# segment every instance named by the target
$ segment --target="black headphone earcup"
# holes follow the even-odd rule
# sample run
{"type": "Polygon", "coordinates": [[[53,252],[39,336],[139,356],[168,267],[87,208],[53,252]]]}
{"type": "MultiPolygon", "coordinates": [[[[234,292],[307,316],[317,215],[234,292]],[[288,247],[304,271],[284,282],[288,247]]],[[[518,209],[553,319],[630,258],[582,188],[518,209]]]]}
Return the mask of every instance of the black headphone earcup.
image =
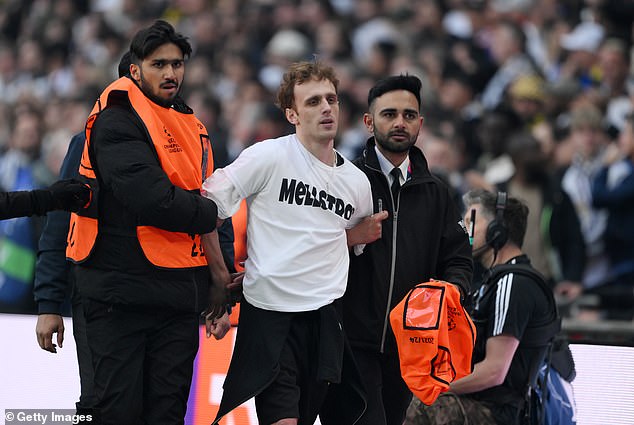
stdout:
{"type": "Polygon", "coordinates": [[[505,225],[496,219],[491,222],[487,228],[486,239],[486,243],[496,251],[500,250],[506,243],[508,239],[508,232],[505,225]]]}
{"type": "Polygon", "coordinates": [[[505,245],[508,239],[508,231],[504,219],[504,212],[506,207],[507,197],[506,192],[498,192],[496,197],[495,212],[495,217],[488,225],[486,233],[486,244],[491,247],[497,252],[505,245]]]}

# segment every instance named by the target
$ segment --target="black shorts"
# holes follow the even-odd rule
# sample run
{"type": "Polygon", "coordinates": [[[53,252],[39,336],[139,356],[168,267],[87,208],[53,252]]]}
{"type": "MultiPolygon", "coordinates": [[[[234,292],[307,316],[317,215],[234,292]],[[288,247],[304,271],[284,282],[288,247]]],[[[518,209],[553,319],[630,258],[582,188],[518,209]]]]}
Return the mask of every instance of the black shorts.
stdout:
{"type": "Polygon", "coordinates": [[[299,418],[298,424],[313,424],[326,395],[328,387],[325,382],[316,380],[318,363],[320,318],[319,311],[300,312],[294,316],[285,342],[281,352],[279,362],[280,370],[274,381],[268,387],[255,397],[256,409],[259,423],[270,424],[284,418],[299,418]]]}

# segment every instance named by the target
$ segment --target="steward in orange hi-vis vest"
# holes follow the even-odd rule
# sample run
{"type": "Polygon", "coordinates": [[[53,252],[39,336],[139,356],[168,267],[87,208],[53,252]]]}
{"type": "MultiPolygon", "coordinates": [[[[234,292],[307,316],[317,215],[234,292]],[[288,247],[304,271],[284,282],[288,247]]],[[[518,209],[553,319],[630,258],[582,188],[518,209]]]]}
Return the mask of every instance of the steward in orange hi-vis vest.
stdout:
{"type": "MultiPolygon", "coordinates": [[[[108,104],[110,94],[115,91],[126,92],[133,110],[139,117],[152,141],[161,166],[173,184],[186,190],[198,192],[204,180],[213,172],[213,159],[209,137],[206,129],[193,113],[181,113],[172,108],[164,108],[150,100],[133,81],[125,76],[111,83],[99,97],[86,123],[86,142],[82,156],[79,173],[93,189],[93,197],[89,207],[71,215],[66,255],[69,259],[78,264],[89,258],[98,234],[98,203],[99,187],[91,159],[90,137],[93,124],[99,114],[108,104]],[[199,140],[199,145],[192,144],[190,140],[199,140]]],[[[167,231],[155,227],[139,225],[137,229],[138,240],[145,256],[153,265],[168,269],[197,267],[207,265],[199,235],[167,231]]]]}
{"type": "Polygon", "coordinates": [[[390,313],[390,321],[397,343],[401,374],[409,388],[425,405],[431,405],[441,393],[449,389],[450,383],[471,373],[471,359],[476,337],[474,324],[460,302],[460,292],[456,286],[445,281],[431,280],[414,287],[390,313]]]}

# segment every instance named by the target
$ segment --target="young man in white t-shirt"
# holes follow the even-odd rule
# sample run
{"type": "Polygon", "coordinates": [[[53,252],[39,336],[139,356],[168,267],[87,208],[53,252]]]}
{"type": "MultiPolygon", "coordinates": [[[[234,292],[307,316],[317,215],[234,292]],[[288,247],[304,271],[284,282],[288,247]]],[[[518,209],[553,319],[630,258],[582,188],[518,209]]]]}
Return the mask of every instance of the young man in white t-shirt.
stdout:
{"type": "Polygon", "coordinates": [[[204,194],[218,204],[219,218],[227,218],[237,212],[242,199],[246,198],[248,207],[247,232],[247,257],[243,282],[243,298],[235,347],[224,388],[223,397],[216,421],[254,395],[259,423],[282,425],[313,424],[331,383],[340,383],[344,356],[344,336],[339,317],[332,304],[345,293],[349,262],[348,247],[371,242],[380,237],[382,220],[388,216],[384,211],[372,215],[372,195],[369,182],[363,173],[334,150],[334,139],[337,132],[339,109],[337,94],[338,81],[332,68],[316,62],[301,62],[292,65],[284,76],[278,94],[278,102],[288,121],[295,126],[297,133],[257,143],[243,151],[233,163],[215,172],[203,185],[204,194]]]}

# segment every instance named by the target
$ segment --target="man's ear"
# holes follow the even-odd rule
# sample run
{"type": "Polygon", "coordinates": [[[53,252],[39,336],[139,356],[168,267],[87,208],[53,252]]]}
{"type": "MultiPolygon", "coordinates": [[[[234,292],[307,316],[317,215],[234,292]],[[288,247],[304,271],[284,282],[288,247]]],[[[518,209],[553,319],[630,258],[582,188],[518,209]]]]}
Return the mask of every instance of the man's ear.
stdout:
{"type": "Polygon", "coordinates": [[[132,63],[130,66],[130,75],[135,81],[140,82],[141,78],[140,71],[140,67],[136,64],[132,63]]]}
{"type": "Polygon", "coordinates": [[[287,119],[291,124],[296,125],[300,122],[299,121],[297,113],[294,109],[290,108],[286,108],[285,111],[285,115],[287,119]]]}
{"type": "Polygon", "coordinates": [[[370,133],[373,133],[374,129],[374,127],[373,118],[371,114],[367,113],[365,113],[363,117],[363,121],[367,129],[370,133]]]}

